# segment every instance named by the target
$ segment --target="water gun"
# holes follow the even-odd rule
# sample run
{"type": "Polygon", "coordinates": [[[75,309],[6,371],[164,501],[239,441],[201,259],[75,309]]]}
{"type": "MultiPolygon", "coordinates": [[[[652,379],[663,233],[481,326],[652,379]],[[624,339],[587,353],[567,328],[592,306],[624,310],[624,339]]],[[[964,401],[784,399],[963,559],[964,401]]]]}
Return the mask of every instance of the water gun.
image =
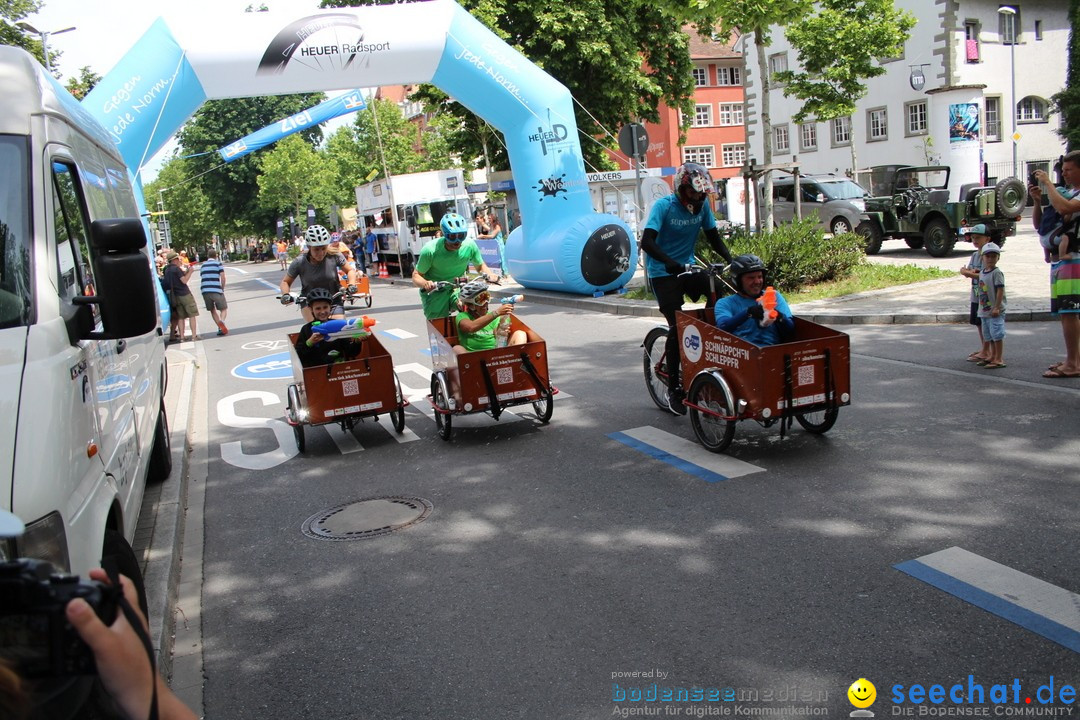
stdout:
{"type": "Polygon", "coordinates": [[[776,310],[777,300],[777,294],[774,286],[769,286],[758,299],[758,303],[763,307],[766,316],[770,319],[775,320],[779,314],[776,310]]]}
{"type": "Polygon", "coordinates": [[[524,294],[516,294],[518,295],[509,296],[501,299],[501,304],[509,304],[513,305],[524,300],[524,294]]]}
{"type": "Polygon", "coordinates": [[[358,318],[328,320],[324,322],[312,322],[312,332],[324,336],[327,340],[350,339],[365,339],[373,333],[368,329],[377,323],[375,319],[365,315],[358,318]]]}

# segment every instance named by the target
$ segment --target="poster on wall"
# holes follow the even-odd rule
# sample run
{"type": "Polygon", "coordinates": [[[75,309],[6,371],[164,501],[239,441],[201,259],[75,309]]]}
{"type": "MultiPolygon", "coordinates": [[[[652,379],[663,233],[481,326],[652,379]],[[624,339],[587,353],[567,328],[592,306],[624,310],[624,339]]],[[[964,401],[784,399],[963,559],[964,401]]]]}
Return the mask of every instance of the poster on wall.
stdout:
{"type": "Polygon", "coordinates": [[[980,137],[980,114],[979,103],[959,103],[950,105],[949,122],[949,132],[950,144],[978,142],[980,137]]]}

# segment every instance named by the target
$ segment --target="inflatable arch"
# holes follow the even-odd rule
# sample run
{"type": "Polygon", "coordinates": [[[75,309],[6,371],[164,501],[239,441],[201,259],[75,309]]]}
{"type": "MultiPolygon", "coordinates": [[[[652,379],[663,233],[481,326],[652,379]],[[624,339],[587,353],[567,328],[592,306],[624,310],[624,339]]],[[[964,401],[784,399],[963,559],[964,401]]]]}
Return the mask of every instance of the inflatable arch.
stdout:
{"type": "Polygon", "coordinates": [[[635,246],[627,226],[616,216],[593,212],[570,94],[567,89],[495,35],[452,0],[427,0],[419,2],[317,11],[287,20],[279,13],[246,13],[221,23],[205,17],[158,20],[84,100],[84,104],[111,133],[130,169],[142,167],[206,100],[431,82],[503,133],[518,191],[522,225],[507,239],[506,254],[510,272],[524,287],[590,294],[621,288],[631,277],[635,246]]]}

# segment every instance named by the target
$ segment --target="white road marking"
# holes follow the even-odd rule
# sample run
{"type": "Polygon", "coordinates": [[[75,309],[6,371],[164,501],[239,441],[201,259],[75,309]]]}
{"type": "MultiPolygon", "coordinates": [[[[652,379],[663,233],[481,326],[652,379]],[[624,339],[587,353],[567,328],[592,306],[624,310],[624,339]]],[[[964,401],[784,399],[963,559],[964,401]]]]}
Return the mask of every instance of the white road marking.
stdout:
{"type": "Polygon", "coordinates": [[[650,456],[667,463],[710,482],[714,482],[730,479],[764,471],[765,469],[723,454],[709,452],[697,443],[650,426],[645,426],[611,434],[611,437],[650,456]]]}

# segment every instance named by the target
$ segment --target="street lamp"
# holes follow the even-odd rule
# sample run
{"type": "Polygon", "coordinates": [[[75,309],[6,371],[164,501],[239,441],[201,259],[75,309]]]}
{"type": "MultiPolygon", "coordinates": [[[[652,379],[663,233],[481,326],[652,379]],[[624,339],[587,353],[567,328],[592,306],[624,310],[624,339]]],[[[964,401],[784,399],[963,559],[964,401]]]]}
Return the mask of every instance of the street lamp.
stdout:
{"type": "Polygon", "coordinates": [[[1011,84],[1012,144],[1012,176],[1017,178],[1017,120],[1018,104],[1016,96],[1015,65],[1015,47],[1017,40],[1015,24],[1016,20],[1016,9],[1008,6],[1000,6],[997,12],[1001,15],[1008,17],[1011,71],[1011,84]]]}
{"type": "Polygon", "coordinates": [[[51,32],[44,31],[40,31],[32,25],[26,22],[18,22],[16,26],[28,32],[39,35],[42,44],[44,63],[46,70],[50,72],[52,71],[48,49],[47,40],[49,36],[63,33],[75,30],[74,26],[51,32]]]}

